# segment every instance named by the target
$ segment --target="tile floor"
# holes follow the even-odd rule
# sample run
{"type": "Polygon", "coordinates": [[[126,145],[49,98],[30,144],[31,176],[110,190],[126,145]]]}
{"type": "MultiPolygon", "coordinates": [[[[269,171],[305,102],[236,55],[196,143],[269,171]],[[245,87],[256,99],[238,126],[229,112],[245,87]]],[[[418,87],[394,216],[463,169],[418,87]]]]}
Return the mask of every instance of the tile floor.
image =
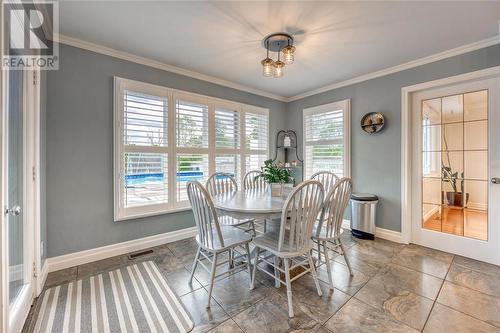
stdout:
{"type": "MultiPolygon", "coordinates": [[[[332,265],[335,290],[329,292],[326,270],[324,266],[319,271],[323,296],[318,298],[311,275],[307,275],[292,283],[295,312],[294,319],[288,319],[285,287],[275,288],[272,281],[264,274],[257,275],[256,289],[248,291],[248,277],[245,271],[215,283],[211,309],[206,309],[208,274],[199,269],[191,286],[187,282],[196,249],[195,239],[188,239],[156,247],[153,254],[133,260],[124,255],[56,272],[50,273],[45,286],[47,288],[142,260],[154,260],[172,287],[178,294],[195,322],[194,332],[310,332],[500,332],[500,267],[414,245],[402,245],[379,239],[374,241],[358,240],[345,233],[343,237],[348,248],[347,253],[354,269],[354,276],[350,277],[342,257],[336,257],[332,265]]],[[[34,324],[30,319],[38,310],[39,302],[35,302],[24,328],[24,332],[31,332],[34,324]]]]}

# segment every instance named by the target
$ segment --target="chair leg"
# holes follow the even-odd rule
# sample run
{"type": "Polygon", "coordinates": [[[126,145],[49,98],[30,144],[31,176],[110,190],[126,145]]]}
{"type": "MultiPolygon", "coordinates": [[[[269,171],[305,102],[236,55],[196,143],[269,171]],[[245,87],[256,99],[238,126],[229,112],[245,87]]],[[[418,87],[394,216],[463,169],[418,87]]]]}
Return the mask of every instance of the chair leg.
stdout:
{"type": "Polygon", "coordinates": [[[334,289],[332,275],[331,269],[329,256],[328,252],[328,248],[325,240],[322,243],[324,252],[325,262],[326,263],[328,276],[330,288],[332,290],[334,289]]]}
{"type": "Polygon", "coordinates": [[[338,241],[342,251],[342,256],[343,254],[346,263],[348,267],[350,274],[350,276],[352,276],[354,275],[348,258],[346,254],[346,252],[343,244],[341,240],[339,238],[338,241]]]}
{"type": "Polygon", "coordinates": [[[318,260],[317,259],[318,266],[317,264],[318,269],[321,264],[321,244],[319,240],[318,239],[317,244],[318,260]]]}
{"type": "Polygon", "coordinates": [[[250,289],[252,290],[254,289],[256,273],[257,269],[258,262],[260,249],[257,246],[255,249],[255,255],[253,267],[253,272],[251,276],[251,285],[250,289]]]}
{"type": "Polygon", "coordinates": [[[247,266],[249,277],[249,281],[250,289],[253,289],[252,269],[251,264],[251,260],[249,243],[246,243],[245,246],[246,251],[247,255],[247,266]]]}
{"type": "Polygon", "coordinates": [[[314,280],[317,290],[318,295],[321,297],[322,295],[322,291],[320,287],[318,279],[316,270],[313,262],[312,257],[309,253],[309,263],[311,271],[312,276],[314,280]]]}
{"type": "Polygon", "coordinates": [[[275,286],[276,288],[280,288],[281,284],[280,279],[279,281],[280,275],[280,273],[278,268],[279,264],[279,258],[276,256],[274,256],[274,270],[275,282],[275,286]]]}
{"type": "Polygon", "coordinates": [[[253,233],[253,236],[256,237],[256,233],[255,224],[253,220],[250,224],[251,224],[251,229],[253,233]]]}
{"type": "Polygon", "coordinates": [[[229,269],[235,268],[234,267],[234,251],[233,249],[229,249],[228,254],[229,254],[229,258],[228,263],[229,269]]]}
{"type": "Polygon", "coordinates": [[[211,269],[210,284],[209,288],[208,297],[207,308],[210,308],[211,296],[213,288],[214,280],[216,271],[217,259],[217,253],[215,252],[213,256],[212,268],[211,269]]]}
{"type": "Polygon", "coordinates": [[[263,225],[263,232],[266,233],[267,231],[267,220],[265,217],[263,225]]]}
{"type": "Polygon", "coordinates": [[[284,261],[286,287],[287,289],[288,308],[289,310],[289,317],[292,318],[294,317],[293,305],[292,294],[291,284],[290,279],[289,260],[288,258],[285,258],[284,261]]]}
{"type": "Polygon", "coordinates": [[[201,249],[201,247],[198,247],[198,249],[193,263],[192,270],[190,276],[189,282],[190,286],[192,284],[192,280],[196,269],[198,264],[198,260],[200,255],[201,249]]]}

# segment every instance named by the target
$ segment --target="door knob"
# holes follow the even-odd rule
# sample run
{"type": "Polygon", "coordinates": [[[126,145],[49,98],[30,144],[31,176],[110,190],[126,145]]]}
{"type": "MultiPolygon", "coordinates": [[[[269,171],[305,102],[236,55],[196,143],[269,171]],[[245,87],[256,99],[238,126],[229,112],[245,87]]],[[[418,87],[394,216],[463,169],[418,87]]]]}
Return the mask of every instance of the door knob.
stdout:
{"type": "Polygon", "coordinates": [[[13,207],[6,209],[5,212],[6,216],[8,214],[13,216],[17,216],[21,214],[21,207],[19,206],[13,206],[13,207]]]}
{"type": "Polygon", "coordinates": [[[491,178],[491,182],[494,184],[500,184],[500,178],[496,177],[492,177],[494,178],[491,178]]]}

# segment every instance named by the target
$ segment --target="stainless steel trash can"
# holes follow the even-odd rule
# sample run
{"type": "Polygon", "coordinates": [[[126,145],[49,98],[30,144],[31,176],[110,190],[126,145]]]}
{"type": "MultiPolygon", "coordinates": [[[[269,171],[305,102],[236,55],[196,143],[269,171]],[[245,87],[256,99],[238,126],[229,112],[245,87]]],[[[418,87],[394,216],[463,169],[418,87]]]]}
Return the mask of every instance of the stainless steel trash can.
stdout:
{"type": "Polygon", "coordinates": [[[378,200],[378,196],[371,194],[351,194],[351,232],[356,237],[366,239],[373,239],[375,232],[375,223],[378,200]]]}

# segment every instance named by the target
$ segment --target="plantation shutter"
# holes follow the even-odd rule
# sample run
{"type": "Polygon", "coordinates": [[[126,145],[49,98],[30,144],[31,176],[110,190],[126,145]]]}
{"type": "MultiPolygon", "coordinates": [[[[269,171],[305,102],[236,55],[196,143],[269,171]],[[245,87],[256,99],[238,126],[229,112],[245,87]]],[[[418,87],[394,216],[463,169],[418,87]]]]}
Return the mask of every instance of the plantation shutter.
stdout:
{"type": "Polygon", "coordinates": [[[176,100],[177,153],[176,158],[176,202],[184,204],[188,201],[187,192],[187,182],[195,180],[201,182],[204,186],[209,174],[209,161],[208,138],[209,134],[208,107],[207,103],[196,102],[193,100],[180,98],[176,100]]]}
{"type": "Polygon", "coordinates": [[[151,96],[131,91],[125,91],[124,98],[124,103],[125,145],[132,145],[155,146],[167,146],[168,119],[167,114],[168,107],[166,98],[162,97],[151,96]]]}
{"type": "Polygon", "coordinates": [[[216,149],[219,148],[237,149],[240,148],[240,113],[237,111],[224,109],[220,108],[215,108],[215,132],[216,138],[215,145],[216,149]]]}
{"type": "Polygon", "coordinates": [[[268,159],[268,151],[269,121],[267,113],[253,112],[250,110],[245,111],[245,156],[244,160],[246,172],[253,170],[259,170],[264,165],[264,161],[268,159]]]}
{"type": "Polygon", "coordinates": [[[126,209],[143,206],[163,205],[168,203],[168,156],[166,147],[168,143],[168,102],[166,97],[150,95],[135,91],[125,90],[123,96],[123,145],[121,158],[122,162],[122,207],[126,209]]]}
{"type": "Polygon", "coordinates": [[[305,155],[305,179],[309,179],[314,173],[321,171],[331,171],[340,177],[344,176],[344,110],[341,108],[335,108],[328,110],[323,110],[319,112],[304,112],[304,133],[305,155]]]}
{"type": "Polygon", "coordinates": [[[248,112],[246,112],[245,115],[246,142],[246,148],[249,150],[258,150],[267,152],[268,146],[268,139],[269,131],[268,116],[264,114],[248,112]]]}
{"type": "Polygon", "coordinates": [[[201,104],[187,101],[177,100],[176,103],[176,115],[177,137],[177,147],[185,147],[208,148],[208,106],[201,104]]]}

